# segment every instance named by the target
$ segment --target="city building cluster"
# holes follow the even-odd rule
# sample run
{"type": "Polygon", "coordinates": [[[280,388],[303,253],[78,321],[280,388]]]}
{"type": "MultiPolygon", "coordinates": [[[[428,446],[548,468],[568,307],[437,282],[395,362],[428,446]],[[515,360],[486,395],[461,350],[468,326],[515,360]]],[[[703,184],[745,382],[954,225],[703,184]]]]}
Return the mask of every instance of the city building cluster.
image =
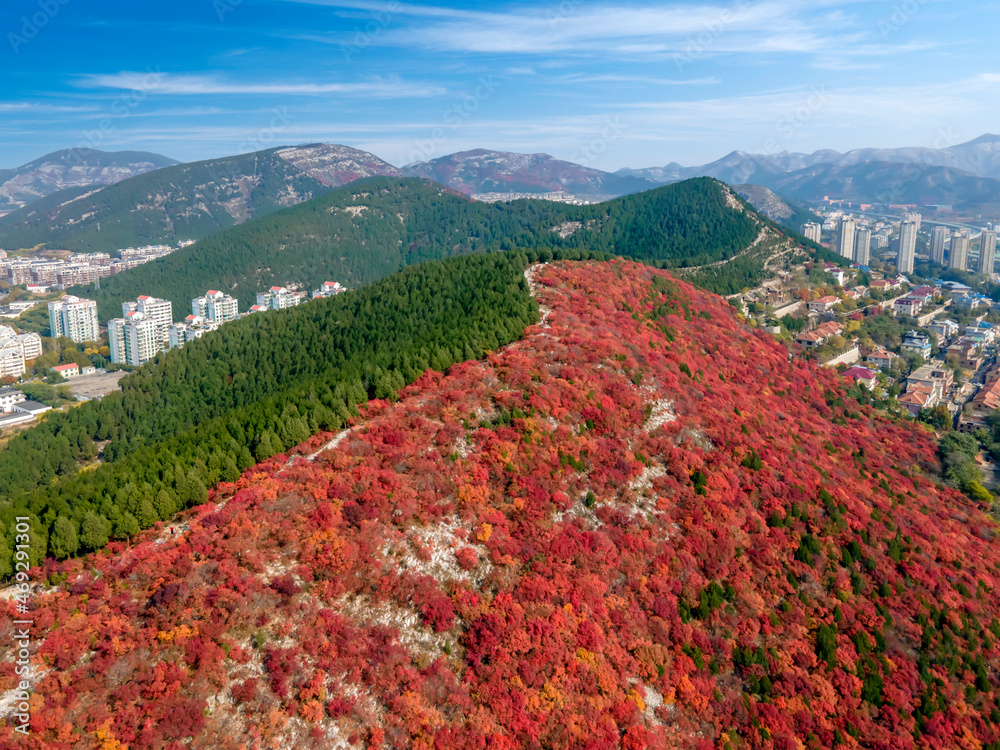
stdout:
{"type": "Polygon", "coordinates": [[[543,200],[574,205],[590,205],[594,202],[581,199],[570,193],[566,192],[531,193],[511,192],[488,192],[475,194],[471,196],[473,200],[486,203],[507,202],[518,200],[543,200]]]}
{"type": "MultiPolygon", "coordinates": [[[[808,239],[820,244],[824,231],[831,232],[833,239],[829,247],[858,266],[869,266],[872,249],[884,249],[896,244],[895,264],[899,273],[912,275],[917,257],[918,239],[923,227],[923,217],[917,213],[904,213],[898,225],[898,230],[893,241],[894,225],[883,221],[870,223],[850,215],[838,212],[822,224],[811,222],[802,226],[802,234],[808,239]]],[[[952,269],[976,272],[993,278],[995,273],[997,230],[988,226],[975,235],[969,228],[952,228],[939,225],[931,227],[926,235],[928,254],[921,257],[952,269]],[[977,237],[980,241],[977,255],[972,243],[977,237]]]]}
{"type": "Polygon", "coordinates": [[[19,334],[10,326],[0,325],[0,377],[20,378],[25,372],[27,368],[34,360],[42,355],[43,349],[40,335],[36,333],[25,333],[19,334]]]}
{"type": "Polygon", "coordinates": [[[0,278],[15,286],[26,286],[29,292],[45,293],[52,289],[64,289],[74,286],[92,283],[167,255],[193,243],[193,241],[183,241],[176,246],[153,245],[136,248],[126,248],[118,250],[118,258],[113,259],[109,253],[74,253],[67,259],[35,258],[8,258],[5,251],[0,251],[0,278]]]}

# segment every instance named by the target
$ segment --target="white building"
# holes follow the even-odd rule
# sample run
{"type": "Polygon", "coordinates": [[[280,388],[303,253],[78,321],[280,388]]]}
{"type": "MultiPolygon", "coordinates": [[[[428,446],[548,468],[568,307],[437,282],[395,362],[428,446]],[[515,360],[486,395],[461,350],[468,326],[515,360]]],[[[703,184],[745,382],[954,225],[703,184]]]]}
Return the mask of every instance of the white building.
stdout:
{"type": "Polygon", "coordinates": [[[192,314],[218,324],[229,322],[238,318],[238,299],[216,290],[209,290],[206,295],[192,300],[192,314]]]}
{"type": "Polygon", "coordinates": [[[860,227],[856,229],[855,238],[854,261],[859,265],[865,266],[869,265],[870,259],[871,233],[869,229],[860,227]]]}
{"type": "Polygon", "coordinates": [[[25,373],[26,369],[23,347],[14,339],[5,339],[0,342],[0,377],[8,377],[19,378],[25,373]]]}
{"type": "Polygon", "coordinates": [[[808,239],[819,244],[822,234],[822,227],[819,223],[811,222],[802,226],[802,234],[808,239]]]}
{"type": "Polygon", "coordinates": [[[97,303],[92,300],[82,299],[67,294],[61,300],[48,303],[50,322],[50,331],[54,339],[64,335],[75,342],[80,343],[99,340],[99,326],[97,312],[97,303]]]}
{"type": "Polygon", "coordinates": [[[172,313],[172,301],[152,297],[145,294],[137,298],[136,302],[126,302],[122,304],[123,315],[127,316],[131,312],[138,312],[147,320],[151,320],[156,326],[156,337],[161,351],[169,347],[169,327],[173,324],[172,313]]]}
{"type": "Polygon", "coordinates": [[[853,261],[854,259],[854,248],[856,229],[856,223],[853,218],[841,217],[838,241],[838,253],[842,256],[853,261]]]}
{"type": "Polygon", "coordinates": [[[306,299],[305,293],[301,292],[292,291],[284,287],[275,286],[265,293],[257,293],[257,305],[272,310],[280,310],[296,306],[306,299]]]}
{"type": "Polygon", "coordinates": [[[204,316],[192,315],[186,318],[184,322],[173,324],[169,330],[169,343],[170,349],[181,348],[187,343],[202,337],[206,333],[216,330],[220,325],[213,321],[207,320],[204,316]]]}
{"type": "Polygon", "coordinates": [[[930,251],[930,258],[932,262],[940,265],[944,265],[945,248],[948,236],[948,228],[941,226],[936,226],[931,230],[930,251]]]}
{"type": "Polygon", "coordinates": [[[899,251],[897,261],[897,270],[901,273],[906,274],[913,273],[918,229],[918,223],[911,221],[904,221],[901,225],[900,229],[899,244],[899,251]]]}
{"type": "Polygon", "coordinates": [[[967,230],[961,230],[952,234],[951,248],[949,262],[949,268],[961,270],[966,270],[969,241],[969,235],[967,230]]]}
{"type": "Polygon", "coordinates": [[[997,232],[984,229],[982,233],[981,247],[979,259],[978,270],[980,274],[992,275],[994,272],[996,253],[997,239],[997,232]]]}
{"type": "Polygon", "coordinates": [[[312,298],[322,298],[333,297],[347,290],[337,282],[325,282],[321,287],[321,288],[312,292],[312,298]]]}
{"type": "Polygon", "coordinates": [[[27,400],[25,395],[20,391],[10,387],[6,388],[0,388],[0,412],[5,413],[11,412],[16,404],[21,403],[27,400]]]}
{"type": "Polygon", "coordinates": [[[112,363],[140,366],[150,360],[161,350],[160,324],[137,311],[131,311],[123,318],[109,321],[108,328],[112,363]]]}

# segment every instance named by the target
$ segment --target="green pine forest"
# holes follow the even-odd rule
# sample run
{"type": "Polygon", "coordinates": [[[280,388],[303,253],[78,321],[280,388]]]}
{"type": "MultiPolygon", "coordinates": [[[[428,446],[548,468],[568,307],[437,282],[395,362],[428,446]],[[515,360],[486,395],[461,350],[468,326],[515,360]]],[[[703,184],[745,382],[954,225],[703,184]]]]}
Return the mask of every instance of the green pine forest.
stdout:
{"type": "MultiPolygon", "coordinates": [[[[338,430],[359,405],[374,397],[389,398],[429,368],[442,371],[454,363],[476,358],[517,339],[539,315],[522,274],[529,261],[557,258],[604,257],[570,250],[553,252],[481,254],[417,265],[362,289],[287,310],[252,316],[227,325],[224,330],[162,355],[122,381],[122,391],[49,417],[37,427],[16,436],[0,454],[0,484],[9,500],[0,510],[0,523],[10,530],[13,517],[28,515],[33,521],[32,553],[36,562],[47,553],[61,558],[99,548],[113,538],[127,538],[179,510],[205,501],[207,488],[220,481],[236,479],[247,467],[304,441],[319,430],[338,430]],[[103,445],[103,463],[93,465],[103,445]]],[[[6,534],[0,533],[0,575],[8,575],[11,557],[6,534]]]]}
{"type": "MultiPolygon", "coordinates": [[[[747,203],[743,212],[728,207],[721,182],[705,177],[592,206],[572,206],[541,200],[491,204],[474,202],[437,184],[417,179],[371,178],[221,232],[172,255],[101,282],[101,289],[79,288],[74,292],[97,299],[102,320],[120,316],[121,302],[145,294],[172,300],[175,313],[189,309],[191,299],[213,287],[238,297],[243,311],[256,302],[256,293],[277,285],[300,284],[311,291],[329,279],[354,289],[387,276],[415,263],[473,253],[539,247],[591,250],[625,256],[663,267],[699,266],[732,257],[754,242],[761,220],[747,203]],[[564,238],[553,229],[564,226],[576,231],[564,238]]],[[[727,278],[722,286],[714,287],[715,274],[701,281],[711,291],[727,291],[736,281],[727,278]]],[[[764,270],[759,258],[749,275],[764,270]]],[[[745,285],[748,270],[738,272],[745,285]]]]}

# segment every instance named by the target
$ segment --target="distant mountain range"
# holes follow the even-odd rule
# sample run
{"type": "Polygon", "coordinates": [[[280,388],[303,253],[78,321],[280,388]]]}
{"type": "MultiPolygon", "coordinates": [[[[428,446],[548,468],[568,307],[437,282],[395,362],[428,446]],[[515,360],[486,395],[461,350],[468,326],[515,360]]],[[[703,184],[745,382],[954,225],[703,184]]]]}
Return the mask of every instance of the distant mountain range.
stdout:
{"type": "Polygon", "coordinates": [[[556,159],[546,154],[525,154],[479,149],[446,156],[426,162],[419,162],[404,167],[402,171],[408,176],[430,179],[469,195],[480,193],[527,193],[568,192],[585,199],[603,200],[651,189],[663,183],[641,176],[614,174],[556,159]]]}
{"type": "Polygon", "coordinates": [[[74,250],[107,251],[140,244],[201,238],[259,216],[297,204],[358,179],[374,176],[398,176],[397,169],[371,154],[339,145],[314,144],[300,147],[279,148],[208,161],[170,166],[134,177],[102,189],[77,188],[52,194],[0,219],[0,246],[18,248],[41,244],[74,250]]]}
{"type": "Polygon", "coordinates": [[[719,160],[699,167],[668,166],[610,173],[541,154],[524,154],[482,149],[463,152],[397,168],[372,154],[342,145],[322,144],[278,148],[189,164],[168,164],[173,161],[153,154],[88,152],[85,168],[71,163],[83,157],[75,151],[59,152],[13,170],[0,170],[0,214],[16,200],[27,205],[0,218],[0,248],[22,248],[45,244],[52,248],[107,251],[131,245],[203,238],[220,230],[315,197],[358,179],[375,176],[428,178],[463,194],[568,192],[595,203],[703,175],[744,187],[742,195],[773,220],[797,228],[808,212],[803,205],[831,197],[866,203],[931,205],[943,204],[970,211],[1000,205],[1000,136],[986,135],[968,143],[945,148],[861,149],[842,154],[835,151],[765,155],[736,151],[719,160]],[[750,190],[753,185],[766,188],[777,196],[750,190]]]}
{"type": "Polygon", "coordinates": [[[656,168],[618,170],[617,175],[642,178],[661,183],[667,183],[699,176],[711,176],[731,184],[752,183],[804,201],[820,200],[827,196],[864,202],[968,205],[1000,202],[1000,136],[988,134],[967,143],[941,148],[859,149],[844,153],[824,149],[811,154],[786,152],[770,155],[735,151],[716,161],[702,166],[684,167],[676,163],[656,168]]]}
{"type": "Polygon", "coordinates": [[[178,164],[176,160],[158,154],[136,151],[123,151],[111,153],[88,148],[75,148],[54,152],[14,169],[0,169],[0,215],[8,213],[54,193],[68,188],[106,186],[163,167],[178,164]]]}

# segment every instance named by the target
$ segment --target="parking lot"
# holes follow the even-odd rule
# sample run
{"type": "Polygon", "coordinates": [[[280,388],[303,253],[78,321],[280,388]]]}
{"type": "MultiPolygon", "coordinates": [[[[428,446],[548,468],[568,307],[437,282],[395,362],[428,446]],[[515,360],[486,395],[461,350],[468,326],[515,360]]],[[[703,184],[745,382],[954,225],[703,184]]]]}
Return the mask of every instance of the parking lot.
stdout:
{"type": "Polygon", "coordinates": [[[89,399],[100,398],[119,389],[118,382],[128,373],[123,371],[100,373],[92,375],[79,376],[68,380],[66,384],[74,395],[89,399]]]}

